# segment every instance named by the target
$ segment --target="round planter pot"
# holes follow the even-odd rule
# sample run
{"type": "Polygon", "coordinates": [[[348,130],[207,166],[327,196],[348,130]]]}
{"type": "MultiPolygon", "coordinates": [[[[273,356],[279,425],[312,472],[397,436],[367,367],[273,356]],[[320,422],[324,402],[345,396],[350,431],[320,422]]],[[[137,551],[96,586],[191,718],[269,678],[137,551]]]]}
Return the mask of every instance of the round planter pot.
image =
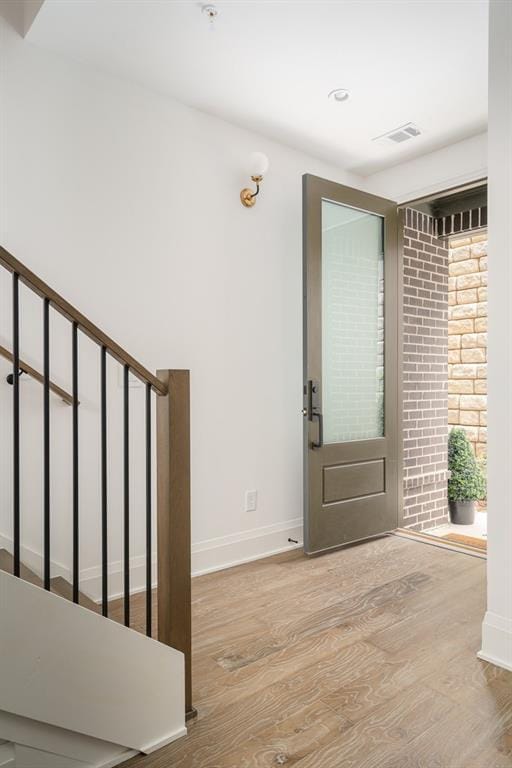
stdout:
{"type": "Polygon", "coordinates": [[[475,517],[475,503],[472,499],[467,501],[449,501],[449,505],[450,519],[453,524],[460,525],[470,525],[474,523],[475,517]]]}

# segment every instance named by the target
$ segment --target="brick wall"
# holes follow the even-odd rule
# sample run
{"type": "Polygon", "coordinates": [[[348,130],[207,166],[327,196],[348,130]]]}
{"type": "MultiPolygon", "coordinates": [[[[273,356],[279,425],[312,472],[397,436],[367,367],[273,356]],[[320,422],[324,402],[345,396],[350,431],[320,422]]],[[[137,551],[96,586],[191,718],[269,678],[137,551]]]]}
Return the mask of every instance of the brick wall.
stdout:
{"type": "Polygon", "coordinates": [[[447,418],[448,394],[448,250],[444,243],[435,237],[435,223],[432,217],[406,208],[403,265],[403,426],[404,452],[404,527],[416,530],[424,530],[447,522],[447,448],[448,426],[447,418]]]}
{"type": "Polygon", "coordinates": [[[450,426],[460,426],[465,430],[477,456],[482,457],[486,456],[487,438],[486,432],[487,420],[487,234],[451,240],[449,255],[448,331],[449,335],[448,365],[448,419],[450,426]]]}
{"type": "Polygon", "coordinates": [[[469,232],[479,229],[485,229],[487,225],[488,214],[487,205],[480,205],[482,206],[468,210],[469,209],[453,214],[442,216],[435,219],[435,229],[439,237],[457,236],[461,237],[464,232],[469,232]]]}

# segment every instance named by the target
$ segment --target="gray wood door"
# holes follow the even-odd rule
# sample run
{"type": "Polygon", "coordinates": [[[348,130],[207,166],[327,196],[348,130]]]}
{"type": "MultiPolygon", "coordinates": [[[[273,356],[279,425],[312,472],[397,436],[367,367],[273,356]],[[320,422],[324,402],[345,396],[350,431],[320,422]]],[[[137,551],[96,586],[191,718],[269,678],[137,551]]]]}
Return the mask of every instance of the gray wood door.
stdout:
{"type": "Polygon", "coordinates": [[[305,552],[313,554],[396,529],[398,518],[399,445],[398,440],[398,281],[397,206],[394,202],[306,174],[303,179],[304,275],[304,505],[305,552]]]}

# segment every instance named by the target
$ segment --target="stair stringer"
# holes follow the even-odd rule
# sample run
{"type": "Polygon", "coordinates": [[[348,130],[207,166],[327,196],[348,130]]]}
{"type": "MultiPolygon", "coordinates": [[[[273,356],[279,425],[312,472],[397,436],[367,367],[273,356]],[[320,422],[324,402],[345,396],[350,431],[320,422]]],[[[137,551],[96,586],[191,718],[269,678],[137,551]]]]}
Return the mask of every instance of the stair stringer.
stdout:
{"type": "Polygon", "coordinates": [[[96,766],[84,762],[35,749],[21,745],[15,745],[14,749],[15,755],[15,759],[14,768],[18,766],[23,766],[23,768],[96,768],[96,766]]]}
{"type": "Polygon", "coordinates": [[[15,768],[14,746],[12,743],[4,742],[0,741],[0,768],[15,768]]]}
{"type": "Polygon", "coordinates": [[[21,747],[25,747],[51,755],[55,755],[69,762],[76,761],[84,765],[105,768],[116,765],[137,753],[135,750],[126,749],[121,746],[100,740],[16,715],[0,711],[0,734],[2,738],[6,738],[19,752],[21,747]]]}
{"type": "Polygon", "coordinates": [[[114,759],[99,760],[94,763],[88,763],[53,753],[47,752],[23,745],[15,744],[12,768],[114,768],[138,753],[132,750],[125,750],[114,759]]]}
{"type": "Polygon", "coordinates": [[[61,597],[0,571],[0,710],[32,720],[144,753],[148,753],[186,734],[184,691],[184,657],[182,653],[92,612],[61,597]]]}

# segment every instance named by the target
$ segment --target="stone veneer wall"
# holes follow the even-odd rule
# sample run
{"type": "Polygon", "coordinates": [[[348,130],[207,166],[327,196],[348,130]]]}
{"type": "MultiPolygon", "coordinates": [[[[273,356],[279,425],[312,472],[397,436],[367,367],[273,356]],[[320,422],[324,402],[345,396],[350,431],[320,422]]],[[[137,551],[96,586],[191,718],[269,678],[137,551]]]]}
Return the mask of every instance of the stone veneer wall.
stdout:
{"type": "Polygon", "coordinates": [[[450,241],[449,262],[448,363],[448,421],[450,426],[460,426],[465,430],[477,457],[485,457],[487,450],[487,244],[487,234],[480,234],[450,241]]]}
{"type": "Polygon", "coordinates": [[[405,220],[403,259],[403,413],[404,465],[404,527],[416,530],[432,528],[447,522],[447,448],[448,426],[447,414],[448,354],[448,249],[444,243],[435,237],[435,223],[432,217],[408,208],[404,212],[405,220]]]}

